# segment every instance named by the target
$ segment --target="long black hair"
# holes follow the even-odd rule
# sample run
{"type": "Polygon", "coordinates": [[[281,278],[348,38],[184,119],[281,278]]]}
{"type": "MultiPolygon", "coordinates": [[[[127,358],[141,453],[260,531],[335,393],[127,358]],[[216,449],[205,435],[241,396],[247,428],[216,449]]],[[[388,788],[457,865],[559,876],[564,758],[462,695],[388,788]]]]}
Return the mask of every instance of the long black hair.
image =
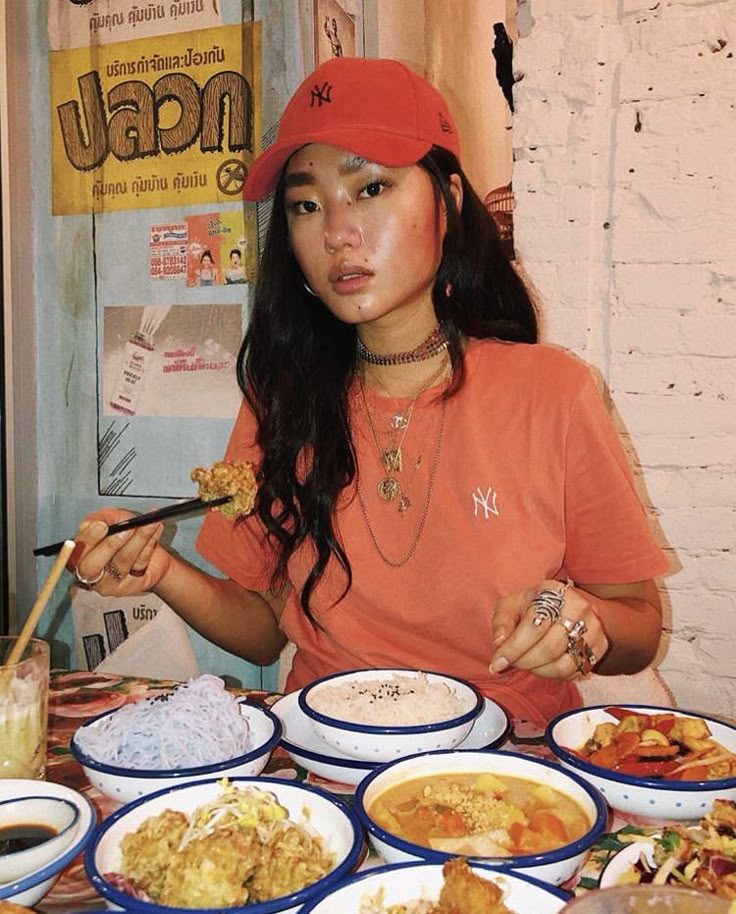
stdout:
{"type": "MultiPolygon", "coordinates": [[[[283,177],[276,190],[249,323],[238,358],[237,380],[258,421],[257,442],[263,453],[256,511],[276,548],[277,558],[272,587],[285,583],[288,559],[303,542],[310,540],[316,558],[300,595],[303,611],[313,620],[309,601],[332,556],[345,569],[348,591],[352,579],[349,558],[335,531],[334,514],[338,494],[352,483],[357,468],[349,421],[349,392],[356,373],[356,327],[338,320],[304,285],[304,278],[289,246],[283,177]]],[[[441,259],[432,294],[436,315],[448,338],[453,380],[447,395],[451,396],[464,382],[463,339],[473,337],[532,343],[538,340],[537,314],[533,299],[504,251],[495,223],[463,173],[454,154],[435,146],[418,164],[427,170],[447,210],[447,225],[441,259]],[[464,191],[460,212],[450,191],[450,176],[458,174],[464,191]]]]}

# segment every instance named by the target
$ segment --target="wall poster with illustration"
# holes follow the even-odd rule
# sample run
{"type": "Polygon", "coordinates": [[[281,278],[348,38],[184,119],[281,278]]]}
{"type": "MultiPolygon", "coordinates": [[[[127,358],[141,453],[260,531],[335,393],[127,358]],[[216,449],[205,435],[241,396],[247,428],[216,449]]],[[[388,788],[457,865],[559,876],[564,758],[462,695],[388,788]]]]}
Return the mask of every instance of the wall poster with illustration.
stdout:
{"type": "Polygon", "coordinates": [[[316,67],[332,57],[364,56],[363,27],[363,0],[312,0],[312,13],[314,36],[314,63],[316,67]]]}

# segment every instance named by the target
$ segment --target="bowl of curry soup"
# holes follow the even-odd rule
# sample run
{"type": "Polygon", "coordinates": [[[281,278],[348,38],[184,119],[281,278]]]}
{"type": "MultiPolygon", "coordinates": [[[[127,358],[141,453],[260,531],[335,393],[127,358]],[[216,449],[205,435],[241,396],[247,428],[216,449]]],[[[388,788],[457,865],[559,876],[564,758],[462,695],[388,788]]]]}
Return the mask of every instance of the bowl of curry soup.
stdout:
{"type": "Polygon", "coordinates": [[[356,790],[355,809],[373,847],[388,864],[418,859],[438,863],[459,855],[484,860],[500,869],[522,873],[557,886],[572,877],[585,861],[592,846],[605,830],[609,811],[600,793],[577,775],[551,762],[511,752],[451,750],[419,754],[384,764],[365,777],[356,790]]]}

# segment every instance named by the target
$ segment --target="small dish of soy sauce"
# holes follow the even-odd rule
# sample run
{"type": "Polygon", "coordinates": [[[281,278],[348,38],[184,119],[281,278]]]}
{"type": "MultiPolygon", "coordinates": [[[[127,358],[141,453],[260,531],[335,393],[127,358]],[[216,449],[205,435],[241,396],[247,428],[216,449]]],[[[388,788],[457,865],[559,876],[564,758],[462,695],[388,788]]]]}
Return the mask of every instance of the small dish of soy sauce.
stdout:
{"type": "Polygon", "coordinates": [[[65,799],[47,796],[28,796],[0,802],[0,885],[18,880],[44,866],[64,851],[73,841],[80,811],[73,803],[65,799]]]}

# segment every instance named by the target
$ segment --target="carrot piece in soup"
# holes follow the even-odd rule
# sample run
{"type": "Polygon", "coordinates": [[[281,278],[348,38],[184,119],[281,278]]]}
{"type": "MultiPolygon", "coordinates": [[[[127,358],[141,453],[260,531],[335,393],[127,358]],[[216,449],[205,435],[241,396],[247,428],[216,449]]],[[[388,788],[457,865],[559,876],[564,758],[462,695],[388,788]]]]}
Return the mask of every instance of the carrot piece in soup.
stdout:
{"type": "Polygon", "coordinates": [[[467,831],[464,819],[461,813],[452,809],[442,811],[439,815],[438,822],[439,827],[446,835],[457,837],[464,835],[467,831]]]}
{"type": "Polygon", "coordinates": [[[541,809],[531,814],[529,821],[529,827],[534,831],[553,840],[565,843],[569,840],[567,830],[562,820],[556,815],[549,810],[541,809]]]}
{"type": "Polygon", "coordinates": [[[509,828],[509,834],[514,846],[513,851],[517,853],[525,854],[530,853],[539,853],[549,849],[549,843],[542,835],[520,822],[513,822],[509,828]]]}

